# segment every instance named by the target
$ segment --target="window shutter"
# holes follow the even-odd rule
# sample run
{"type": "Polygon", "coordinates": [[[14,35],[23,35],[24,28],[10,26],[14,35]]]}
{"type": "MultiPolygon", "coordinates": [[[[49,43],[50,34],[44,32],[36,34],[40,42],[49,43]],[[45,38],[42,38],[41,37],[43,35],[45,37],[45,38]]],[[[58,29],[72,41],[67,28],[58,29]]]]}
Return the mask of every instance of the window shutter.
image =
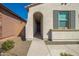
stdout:
{"type": "Polygon", "coordinates": [[[55,10],[53,12],[53,27],[54,29],[58,29],[58,12],[59,11],[55,10]]]}
{"type": "Polygon", "coordinates": [[[70,14],[70,27],[71,29],[75,29],[75,11],[71,11],[70,14]]]}

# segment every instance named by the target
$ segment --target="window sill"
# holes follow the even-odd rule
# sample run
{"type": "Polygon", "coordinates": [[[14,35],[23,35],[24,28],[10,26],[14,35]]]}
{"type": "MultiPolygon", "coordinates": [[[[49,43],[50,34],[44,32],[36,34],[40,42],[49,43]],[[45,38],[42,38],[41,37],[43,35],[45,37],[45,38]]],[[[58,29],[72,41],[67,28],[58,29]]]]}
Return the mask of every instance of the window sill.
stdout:
{"type": "Polygon", "coordinates": [[[50,29],[50,31],[79,31],[79,29],[75,30],[77,29],[50,29]]]}

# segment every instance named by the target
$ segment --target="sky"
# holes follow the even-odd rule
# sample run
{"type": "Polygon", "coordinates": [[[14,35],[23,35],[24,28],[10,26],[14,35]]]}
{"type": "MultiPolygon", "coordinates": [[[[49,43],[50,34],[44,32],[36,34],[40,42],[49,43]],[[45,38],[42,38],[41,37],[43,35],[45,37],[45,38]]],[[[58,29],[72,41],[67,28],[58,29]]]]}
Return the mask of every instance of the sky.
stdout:
{"type": "Polygon", "coordinates": [[[29,5],[31,3],[3,3],[3,5],[12,11],[19,16],[25,20],[27,20],[28,16],[28,10],[25,9],[25,6],[29,5]]]}

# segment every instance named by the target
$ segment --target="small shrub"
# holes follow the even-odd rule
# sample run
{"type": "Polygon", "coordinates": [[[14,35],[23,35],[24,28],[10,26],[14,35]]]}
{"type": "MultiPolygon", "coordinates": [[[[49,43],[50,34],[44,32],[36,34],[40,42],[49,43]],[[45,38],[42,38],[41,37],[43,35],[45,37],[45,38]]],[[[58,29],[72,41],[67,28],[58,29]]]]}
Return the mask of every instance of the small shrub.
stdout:
{"type": "Polygon", "coordinates": [[[5,41],[2,45],[2,49],[5,51],[7,51],[13,48],[14,46],[14,41],[9,40],[5,41]]]}
{"type": "Polygon", "coordinates": [[[62,52],[59,54],[62,56],[73,56],[73,55],[68,53],[62,52]]]}

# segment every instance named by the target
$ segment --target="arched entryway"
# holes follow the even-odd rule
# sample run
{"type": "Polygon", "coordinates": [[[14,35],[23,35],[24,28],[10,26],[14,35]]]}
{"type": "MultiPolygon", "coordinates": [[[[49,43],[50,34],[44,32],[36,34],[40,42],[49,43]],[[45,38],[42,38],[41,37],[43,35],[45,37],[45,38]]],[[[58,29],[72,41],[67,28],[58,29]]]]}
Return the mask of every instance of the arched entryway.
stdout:
{"type": "Polygon", "coordinates": [[[35,12],[33,16],[33,33],[34,37],[41,38],[43,37],[43,16],[41,12],[35,12]]]}

